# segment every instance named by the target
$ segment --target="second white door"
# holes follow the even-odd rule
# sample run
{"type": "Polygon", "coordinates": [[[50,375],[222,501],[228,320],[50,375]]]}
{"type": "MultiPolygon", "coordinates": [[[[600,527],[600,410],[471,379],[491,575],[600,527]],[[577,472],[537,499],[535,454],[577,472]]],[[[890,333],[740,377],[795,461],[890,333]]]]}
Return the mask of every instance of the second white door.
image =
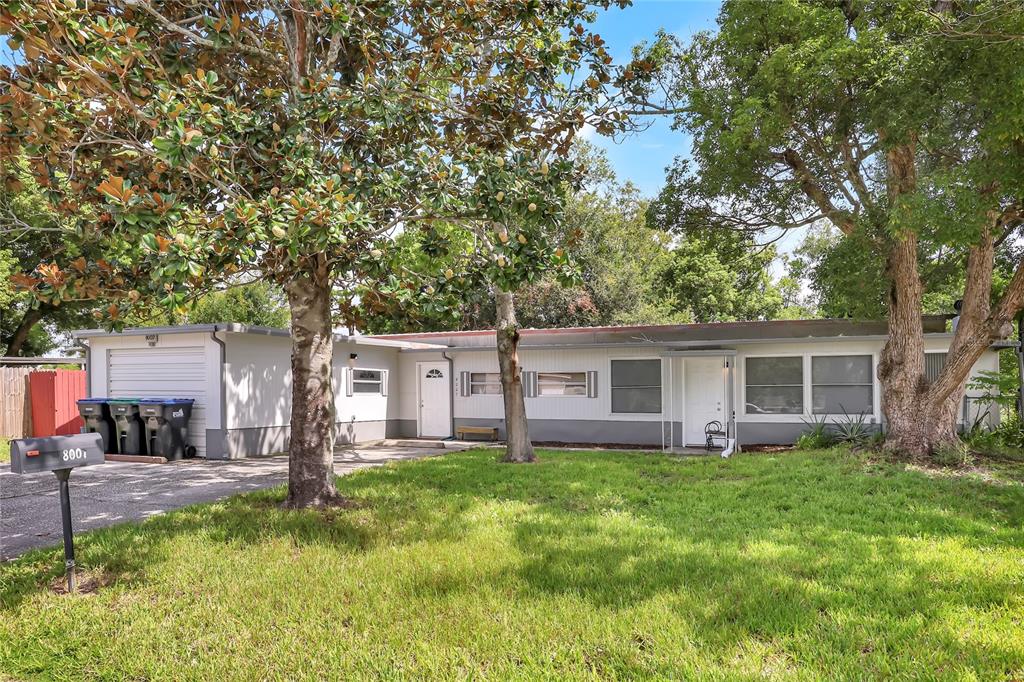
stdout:
{"type": "Polygon", "coordinates": [[[725,374],[723,357],[688,357],[685,361],[685,432],[687,445],[703,445],[705,441],[705,426],[712,421],[718,421],[725,425],[726,421],[725,408],[725,374]]]}
{"type": "Polygon", "coordinates": [[[433,438],[447,438],[451,436],[451,383],[448,363],[425,363],[418,363],[418,424],[419,436],[433,438]]]}

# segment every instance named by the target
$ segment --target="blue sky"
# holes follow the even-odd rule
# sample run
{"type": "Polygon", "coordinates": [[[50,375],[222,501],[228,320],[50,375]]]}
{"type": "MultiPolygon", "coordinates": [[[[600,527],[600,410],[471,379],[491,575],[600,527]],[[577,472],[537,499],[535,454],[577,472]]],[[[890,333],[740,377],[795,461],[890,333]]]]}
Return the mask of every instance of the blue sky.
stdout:
{"type": "MultiPolygon", "coordinates": [[[[606,42],[609,50],[618,64],[629,60],[632,45],[652,39],[661,27],[684,39],[701,30],[715,29],[715,22],[721,3],[717,0],[634,0],[634,5],[623,10],[613,8],[603,13],[592,26],[606,42]]],[[[649,129],[616,142],[594,134],[590,140],[607,150],[610,160],[620,179],[632,181],[646,196],[656,195],[664,180],[666,167],[670,165],[676,156],[689,156],[691,138],[681,132],[671,130],[668,117],[655,117],[649,129]]]]}

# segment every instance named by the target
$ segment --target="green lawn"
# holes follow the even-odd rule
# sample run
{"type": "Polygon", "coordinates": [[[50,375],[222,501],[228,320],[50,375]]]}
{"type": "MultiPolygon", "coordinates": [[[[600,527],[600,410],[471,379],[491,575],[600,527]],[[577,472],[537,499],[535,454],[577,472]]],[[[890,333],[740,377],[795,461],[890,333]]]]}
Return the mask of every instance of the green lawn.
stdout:
{"type": "Polygon", "coordinates": [[[8,462],[10,459],[10,441],[6,438],[0,437],[0,462],[8,462]]]}
{"type": "Polygon", "coordinates": [[[541,451],[539,465],[497,465],[493,451],[473,451],[362,472],[339,480],[341,489],[360,503],[357,509],[324,513],[280,512],[281,491],[253,494],[83,536],[78,545],[80,560],[104,586],[72,597],[54,594],[49,585],[61,566],[58,550],[36,552],[0,568],[0,670],[13,678],[104,679],[595,679],[677,678],[719,679],[876,679],[881,678],[1022,679],[1024,672],[1024,467],[1001,471],[1000,478],[911,470],[840,451],[682,459],[653,454],[541,451]]]}

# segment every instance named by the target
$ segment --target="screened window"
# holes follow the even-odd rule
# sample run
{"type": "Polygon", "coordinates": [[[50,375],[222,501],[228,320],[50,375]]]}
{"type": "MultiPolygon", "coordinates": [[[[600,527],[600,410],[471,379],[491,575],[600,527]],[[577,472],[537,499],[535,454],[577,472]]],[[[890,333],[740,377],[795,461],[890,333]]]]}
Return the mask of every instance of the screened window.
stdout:
{"type": "Polygon", "coordinates": [[[501,394],[500,373],[477,373],[475,372],[470,374],[470,395],[488,395],[501,394]]]}
{"type": "Polygon", "coordinates": [[[382,393],[382,372],[378,370],[353,369],[352,388],[354,393],[369,393],[378,394],[382,393]]]}
{"type": "Polygon", "coordinates": [[[661,413],[661,360],[611,360],[611,408],[613,413],[661,413]]]}
{"type": "Polygon", "coordinates": [[[745,359],[746,403],[745,410],[746,414],[803,414],[803,358],[799,356],[791,357],[751,357],[745,359]]]}
{"type": "Polygon", "coordinates": [[[820,356],[812,357],[812,405],[814,414],[868,414],[873,412],[873,386],[872,355],[847,355],[845,356],[820,356]]]}
{"type": "Polygon", "coordinates": [[[538,396],[587,396],[587,377],[586,372],[538,372],[537,379],[538,396]]]}

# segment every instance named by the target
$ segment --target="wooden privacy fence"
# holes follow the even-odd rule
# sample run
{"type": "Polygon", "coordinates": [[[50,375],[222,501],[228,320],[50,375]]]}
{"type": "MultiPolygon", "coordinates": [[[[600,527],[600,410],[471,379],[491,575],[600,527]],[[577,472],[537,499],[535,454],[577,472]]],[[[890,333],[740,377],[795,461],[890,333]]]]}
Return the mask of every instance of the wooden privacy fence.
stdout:
{"type": "Polygon", "coordinates": [[[82,370],[57,369],[52,371],[35,371],[29,374],[29,387],[31,408],[32,436],[68,435],[78,433],[85,424],[79,414],[77,400],[86,397],[86,373],[82,370]]]}
{"type": "Polygon", "coordinates": [[[0,366],[0,437],[15,438],[35,436],[67,435],[79,432],[84,423],[78,413],[77,400],[86,396],[86,372],[82,370],[35,370],[29,367],[13,366],[0,366]]]}
{"type": "Polygon", "coordinates": [[[0,366],[0,437],[9,438],[22,438],[31,432],[31,418],[28,395],[28,376],[33,370],[29,367],[14,367],[0,366]]]}

